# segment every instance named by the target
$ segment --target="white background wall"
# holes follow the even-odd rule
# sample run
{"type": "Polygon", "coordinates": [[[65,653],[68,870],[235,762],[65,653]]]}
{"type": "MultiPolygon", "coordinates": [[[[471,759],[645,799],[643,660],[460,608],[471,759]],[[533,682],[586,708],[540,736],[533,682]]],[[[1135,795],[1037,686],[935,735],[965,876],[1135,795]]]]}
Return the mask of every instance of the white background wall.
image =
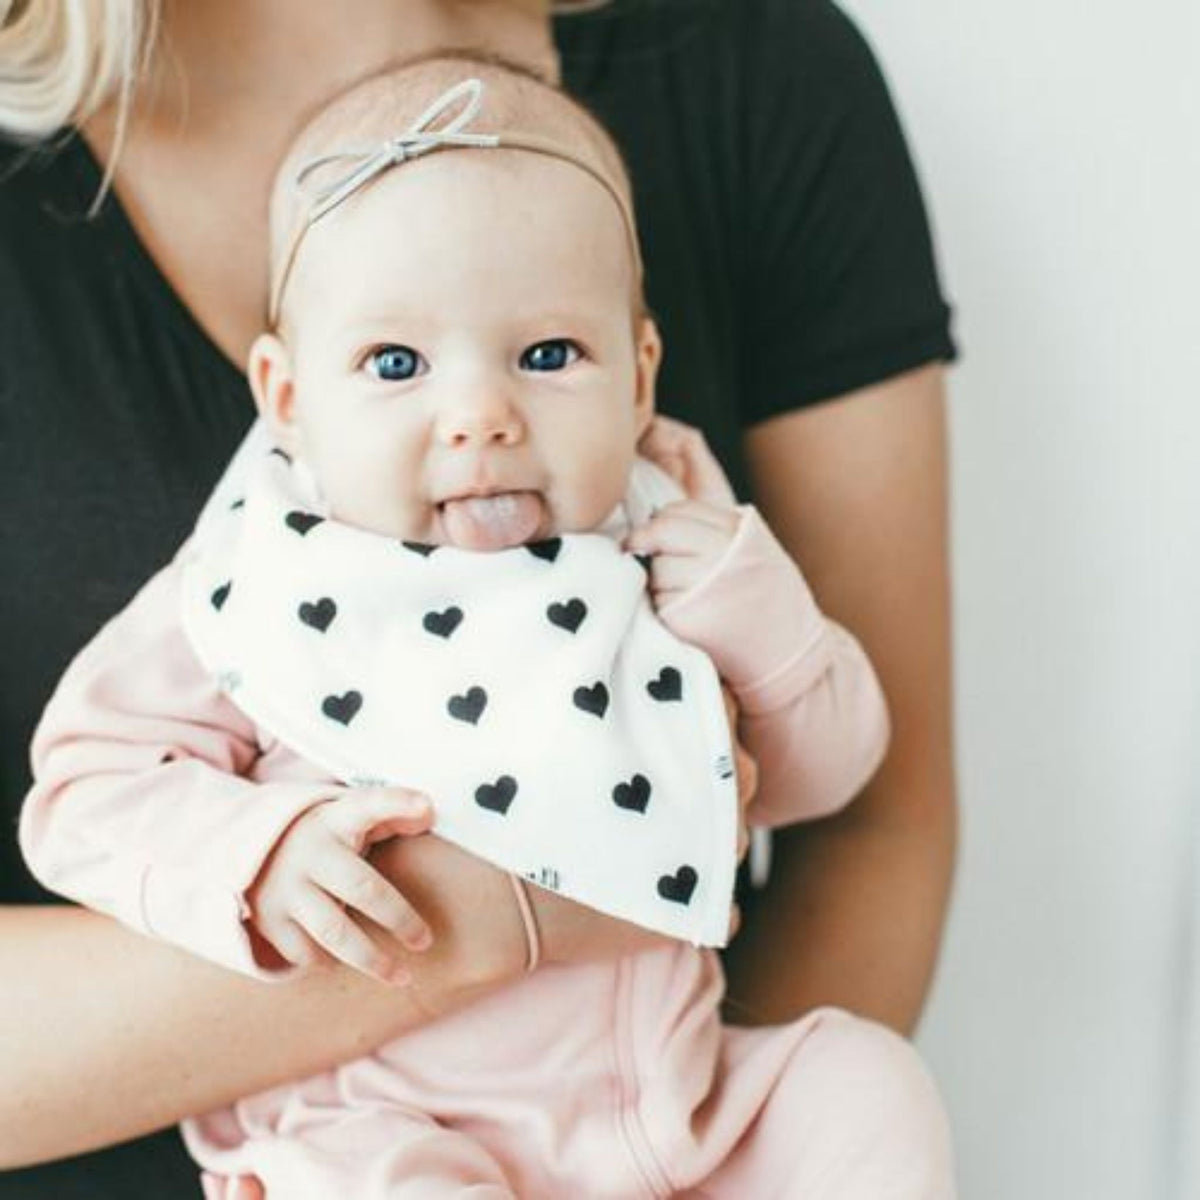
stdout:
{"type": "Polygon", "coordinates": [[[843,0],[883,59],[926,185],[964,358],[952,377],[958,722],[963,841],[955,905],[938,983],[920,1040],[953,1109],[965,1200],[1181,1200],[1200,1196],[1200,682],[1200,5],[1194,0],[843,0]]]}

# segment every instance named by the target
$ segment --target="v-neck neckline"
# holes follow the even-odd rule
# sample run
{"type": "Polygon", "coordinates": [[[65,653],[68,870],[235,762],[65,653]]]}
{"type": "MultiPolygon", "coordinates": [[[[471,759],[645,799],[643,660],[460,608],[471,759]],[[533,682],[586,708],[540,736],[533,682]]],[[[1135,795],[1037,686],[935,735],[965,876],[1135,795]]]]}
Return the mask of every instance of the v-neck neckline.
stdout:
{"type": "MultiPolygon", "coordinates": [[[[124,207],[117,192],[111,186],[92,219],[105,224],[112,235],[112,244],[122,263],[139,283],[161,301],[163,317],[196,345],[204,356],[220,364],[223,371],[245,386],[245,371],[215,341],[183,300],[150,253],[124,207]]],[[[103,169],[91,147],[79,131],[74,131],[65,150],[71,154],[80,184],[80,199],[84,205],[90,206],[99,190],[103,177],[103,169]]]]}

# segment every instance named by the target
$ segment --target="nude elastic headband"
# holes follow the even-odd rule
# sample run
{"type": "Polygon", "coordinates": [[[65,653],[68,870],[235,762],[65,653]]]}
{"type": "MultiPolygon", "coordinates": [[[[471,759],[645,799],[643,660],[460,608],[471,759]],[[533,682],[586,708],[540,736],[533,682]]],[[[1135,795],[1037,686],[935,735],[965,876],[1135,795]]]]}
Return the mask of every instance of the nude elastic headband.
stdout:
{"type": "Polygon", "coordinates": [[[392,168],[431,151],[467,148],[520,149],[552,157],[579,167],[601,184],[617,204],[626,229],[638,280],[643,274],[633,214],[621,190],[602,169],[560,143],[533,134],[515,133],[493,134],[463,132],[479,111],[484,87],[478,78],[467,79],[446,90],[415,120],[408,130],[373,147],[332,152],[306,161],[297,171],[292,184],[298,189],[313,172],[334,163],[344,163],[350,171],[316,192],[288,245],[270,292],[268,324],[273,330],[278,322],[283,293],[303,241],[311,227],[343,202],[392,168]],[[443,124],[434,126],[465,99],[461,112],[443,124]]]}

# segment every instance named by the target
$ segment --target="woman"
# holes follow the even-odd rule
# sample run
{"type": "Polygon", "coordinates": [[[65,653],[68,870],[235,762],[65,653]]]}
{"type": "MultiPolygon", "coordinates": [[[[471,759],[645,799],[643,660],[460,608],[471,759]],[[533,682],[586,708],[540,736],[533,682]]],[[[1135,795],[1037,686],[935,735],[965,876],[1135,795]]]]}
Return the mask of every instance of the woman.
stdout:
{"type": "MultiPolygon", "coordinates": [[[[881,773],[844,816],[777,843],[770,885],[751,905],[729,959],[732,1015],[769,1021],[829,1002],[910,1029],[929,982],[948,887],[953,843],[941,366],[952,352],[912,172],[874,63],[842,16],[824,0],[628,0],[551,21],[542,0],[357,0],[335,7],[276,0],[166,0],[144,75],[123,107],[120,87],[100,86],[96,111],[79,111],[70,74],[54,75],[66,31],[55,0],[32,0],[11,10],[0,37],[0,126],[29,135],[72,123],[80,133],[34,155],[0,148],[0,493],[10,528],[0,606],[4,630],[3,807],[13,815],[26,788],[25,744],[54,680],[75,650],[172,550],[253,413],[239,367],[262,318],[266,181],[292,126],[324,96],[400,54],[448,44],[488,47],[558,78],[610,124],[631,162],[645,247],[649,294],[668,346],[659,395],[663,410],[701,426],[741,490],[750,488],[830,614],[858,634],[878,667],[893,711],[893,748],[881,773]],[[28,69],[37,94],[11,81],[39,37],[47,53],[28,69]],[[83,219],[101,184],[100,162],[114,163],[114,194],[83,219]]],[[[11,833],[0,848],[0,1064],[0,1167],[18,1167],[106,1146],[360,1051],[509,980],[523,965],[524,935],[502,875],[431,838],[393,845],[387,866],[438,931],[407,992],[388,991],[338,972],[287,989],[253,986],[76,909],[46,906],[18,864],[11,833]]],[[[0,1176],[0,1196],[194,1195],[191,1167],[171,1137],[0,1176]]],[[[538,916],[549,957],[577,958],[621,952],[628,930],[541,895],[538,916]]],[[[79,78],[122,77],[122,15],[143,7],[114,0],[89,10],[112,15],[100,59],[77,58],[79,78]]]]}

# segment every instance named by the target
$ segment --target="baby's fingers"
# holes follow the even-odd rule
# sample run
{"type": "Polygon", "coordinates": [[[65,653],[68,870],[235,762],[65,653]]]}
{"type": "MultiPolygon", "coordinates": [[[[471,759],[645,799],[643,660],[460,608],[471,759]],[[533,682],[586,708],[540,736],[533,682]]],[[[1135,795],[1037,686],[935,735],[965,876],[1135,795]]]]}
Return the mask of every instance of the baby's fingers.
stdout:
{"type": "Polygon", "coordinates": [[[380,948],[337,901],[316,887],[307,889],[296,906],[294,920],[314,943],[331,957],[362,973],[386,983],[401,984],[409,981],[408,973],[398,966],[394,959],[380,948]]]}
{"type": "Polygon", "coordinates": [[[355,854],[345,853],[323,859],[311,873],[311,880],[336,900],[363,915],[390,933],[410,951],[426,950],[432,942],[432,931],[399,891],[365,860],[355,854]]]}
{"type": "Polygon", "coordinates": [[[256,922],[257,929],[284,961],[297,967],[309,969],[327,966],[331,961],[330,957],[316,945],[301,927],[288,917],[279,917],[274,919],[263,918],[256,922]]]}
{"type": "Polygon", "coordinates": [[[357,850],[388,837],[399,835],[413,836],[428,832],[432,824],[433,810],[429,798],[422,793],[404,787],[352,789],[321,809],[322,821],[340,840],[357,850]]]}

